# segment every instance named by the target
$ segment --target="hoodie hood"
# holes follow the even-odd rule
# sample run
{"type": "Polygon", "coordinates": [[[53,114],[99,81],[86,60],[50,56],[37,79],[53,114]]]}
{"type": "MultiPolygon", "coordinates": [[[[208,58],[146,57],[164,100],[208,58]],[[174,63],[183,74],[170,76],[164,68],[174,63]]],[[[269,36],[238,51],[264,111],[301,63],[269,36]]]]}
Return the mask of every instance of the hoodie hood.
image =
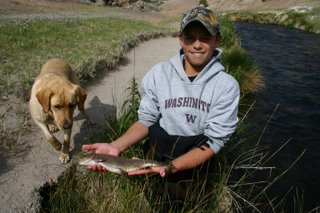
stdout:
{"type": "MultiPolygon", "coordinates": [[[[193,83],[203,83],[208,81],[209,80],[219,72],[224,71],[224,67],[220,64],[220,60],[222,51],[218,48],[216,48],[212,57],[210,61],[209,62],[197,76],[193,81],[193,83]]],[[[190,81],[184,70],[183,66],[184,54],[182,48],[177,54],[170,59],[170,62],[176,71],[177,73],[183,81],[190,82],[190,81]]]]}

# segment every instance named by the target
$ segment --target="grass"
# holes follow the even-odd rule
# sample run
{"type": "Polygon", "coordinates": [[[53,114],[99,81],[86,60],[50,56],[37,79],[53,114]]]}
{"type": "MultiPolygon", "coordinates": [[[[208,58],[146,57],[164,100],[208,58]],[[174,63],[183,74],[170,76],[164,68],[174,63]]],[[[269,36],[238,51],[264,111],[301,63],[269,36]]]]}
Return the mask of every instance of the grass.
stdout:
{"type": "Polygon", "coordinates": [[[17,142],[19,137],[17,138],[14,131],[10,128],[10,129],[5,126],[5,124],[1,123],[0,124],[0,141],[1,141],[0,145],[1,149],[11,149],[17,142]]]}
{"type": "Polygon", "coordinates": [[[1,61],[0,72],[0,90],[1,94],[9,94],[13,93],[19,97],[27,98],[34,78],[38,74],[42,64],[51,58],[63,58],[69,62],[75,69],[80,79],[83,80],[90,78],[94,78],[97,72],[114,67],[119,60],[128,49],[134,46],[141,41],[154,37],[170,34],[172,29],[156,26],[143,21],[119,19],[115,18],[92,18],[90,19],[27,20],[4,22],[0,23],[0,57],[1,61]]]}
{"type": "Polygon", "coordinates": [[[259,68],[256,63],[253,59],[249,57],[248,53],[244,49],[237,47],[234,48],[230,48],[224,51],[222,58],[222,62],[226,67],[226,71],[237,79],[238,82],[241,89],[242,97],[244,97],[250,94],[254,94],[264,87],[263,78],[261,74],[259,68]]]}
{"type": "Polygon", "coordinates": [[[220,22],[220,28],[222,36],[219,46],[222,47],[227,50],[232,47],[238,47],[240,46],[239,42],[240,42],[237,36],[234,25],[232,22],[225,18],[221,17],[220,22]]]}
{"type": "Polygon", "coordinates": [[[284,10],[262,11],[258,12],[249,10],[245,10],[237,12],[230,12],[225,15],[228,19],[239,22],[247,22],[265,24],[275,24],[285,26],[289,28],[292,28],[304,30],[315,33],[320,33],[320,17],[319,13],[320,7],[315,7],[309,10],[302,12],[297,10],[291,9],[284,10]]]}
{"type": "Polygon", "coordinates": [[[15,153],[15,156],[19,151],[23,151],[17,145],[21,141],[23,141],[23,135],[28,131],[28,123],[29,113],[24,105],[15,101],[13,104],[7,104],[5,100],[2,106],[6,106],[5,111],[0,112],[0,147],[2,151],[15,153]],[[9,117],[9,122],[3,122],[8,119],[9,117]]]}

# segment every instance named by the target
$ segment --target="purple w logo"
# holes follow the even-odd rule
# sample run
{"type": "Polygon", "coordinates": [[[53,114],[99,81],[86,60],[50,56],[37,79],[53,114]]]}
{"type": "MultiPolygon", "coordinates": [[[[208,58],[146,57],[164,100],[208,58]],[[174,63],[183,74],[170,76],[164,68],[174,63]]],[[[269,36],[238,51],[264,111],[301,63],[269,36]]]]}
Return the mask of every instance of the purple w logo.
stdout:
{"type": "Polygon", "coordinates": [[[197,118],[197,116],[188,114],[184,114],[186,115],[187,122],[189,123],[191,123],[189,122],[194,123],[196,118],[197,118]]]}

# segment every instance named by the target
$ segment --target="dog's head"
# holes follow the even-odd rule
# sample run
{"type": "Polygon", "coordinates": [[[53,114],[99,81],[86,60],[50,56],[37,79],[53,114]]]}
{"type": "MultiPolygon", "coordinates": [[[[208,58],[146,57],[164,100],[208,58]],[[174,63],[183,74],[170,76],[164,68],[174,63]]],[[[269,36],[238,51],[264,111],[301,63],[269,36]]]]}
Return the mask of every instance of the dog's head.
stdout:
{"type": "Polygon", "coordinates": [[[47,85],[39,91],[36,95],[37,98],[42,107],[44,113],[51,113],[55,123],[57,127],[61,130],[68,129],[72,128],[73,120],[73,114],[77,105],[80,111],[84,111],[84,103],[86,99],[87,94],[79,85],[73,84],[69,82],[64,81],[62,82],[55,82],[52,84],[47,85]]]}

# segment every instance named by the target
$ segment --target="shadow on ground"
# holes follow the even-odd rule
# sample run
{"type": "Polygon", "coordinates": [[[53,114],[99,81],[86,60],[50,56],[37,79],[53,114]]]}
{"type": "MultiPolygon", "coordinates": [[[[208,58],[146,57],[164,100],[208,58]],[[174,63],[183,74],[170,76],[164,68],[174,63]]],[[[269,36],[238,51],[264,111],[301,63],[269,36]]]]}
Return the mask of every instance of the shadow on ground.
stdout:
{"type": "Polygon", "coordinates": [[[74,122],[80,126],[78,126],[79,130],[74,132],[78,132],[73,136],[74,145],[74,149],[70,152],[71,156],[72,156],[80,152],[83,144],[88,143],[92,143],[97,142],[99,135],[103,133],[104,130],[110,128],[110,123],[116,119],[116,107],[111,105],[105,104],[96,96],[94,96],[86,108],[86,111],[90,118],[93,124],[89,124],[84,121],[84,117],[82,113],[78,113],[75,117],[75,121],[83,121],[81,122],[74,122]]]}

